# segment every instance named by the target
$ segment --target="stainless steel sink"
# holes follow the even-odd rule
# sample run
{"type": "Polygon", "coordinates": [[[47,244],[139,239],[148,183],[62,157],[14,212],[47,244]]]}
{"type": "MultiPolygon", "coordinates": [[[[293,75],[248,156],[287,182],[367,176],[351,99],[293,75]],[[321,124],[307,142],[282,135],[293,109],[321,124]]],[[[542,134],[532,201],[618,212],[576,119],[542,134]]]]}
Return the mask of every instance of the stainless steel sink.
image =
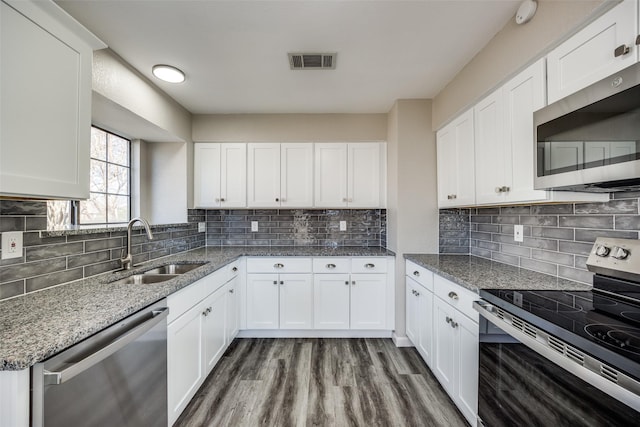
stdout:
{"type": "Polygon", "coordinates": [[[174,278],[178,276],[178,274],[150,274],[146,273],[144,274],[137,274],[117,280],[111,283],[118,284],[149,284],[160,283],[174,278]]]}
{"type": "Polygon", "coordinates": [[[199,267],[206,263],[191,263],[189,264],[171,264],[155,268],[151,270],[147,271],[142,274],[146,275],[160,274],[163,275],[177,275],[186,273],[199,267]]]}

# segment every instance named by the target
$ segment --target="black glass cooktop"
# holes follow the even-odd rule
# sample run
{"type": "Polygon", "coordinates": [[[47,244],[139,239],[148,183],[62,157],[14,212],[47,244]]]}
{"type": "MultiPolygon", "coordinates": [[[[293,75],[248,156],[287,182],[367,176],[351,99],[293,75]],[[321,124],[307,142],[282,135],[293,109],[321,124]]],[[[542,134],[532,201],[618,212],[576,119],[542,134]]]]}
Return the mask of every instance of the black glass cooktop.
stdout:
{"type": "Polygon", "coordinates": [[[612,366],[624,371],[635,378],[640,380],[640,305],[613,298],[590,291],[525,291],[503,290],[481,290],[480,295],[483,299],[562,339],[572,345],[612,366]]]}

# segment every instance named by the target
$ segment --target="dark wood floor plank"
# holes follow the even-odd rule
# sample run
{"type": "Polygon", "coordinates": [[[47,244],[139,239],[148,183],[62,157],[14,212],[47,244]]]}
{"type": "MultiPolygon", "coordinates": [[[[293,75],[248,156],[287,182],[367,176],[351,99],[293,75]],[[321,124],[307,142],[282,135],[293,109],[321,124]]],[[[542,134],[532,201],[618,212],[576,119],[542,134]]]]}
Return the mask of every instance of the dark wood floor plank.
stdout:
{"type": "Polygon", "coordinates": [[[175,425],[179,427],[257,426],[290,427],[321,426],[333,427],[352,426],[357,427],[466,426],[467,424],[414,348],[397,348],[390,339],[310,339],[236,339],[229,348],[175,425]]]}

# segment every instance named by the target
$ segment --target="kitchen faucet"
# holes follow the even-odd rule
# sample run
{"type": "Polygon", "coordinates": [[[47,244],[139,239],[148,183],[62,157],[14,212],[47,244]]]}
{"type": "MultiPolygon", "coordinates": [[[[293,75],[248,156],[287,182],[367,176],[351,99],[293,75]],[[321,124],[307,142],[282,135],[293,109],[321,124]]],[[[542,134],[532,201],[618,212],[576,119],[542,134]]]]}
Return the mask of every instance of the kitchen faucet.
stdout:
{"type": "Polygon", "coordinates": [[[136,222],[140,222],[144,227],[146,231],[149,240],[153,240],[153,235],[150,229],[148,222],[144,219],[140,217],[137,217],[130,220],[127,226],[127,252],[125,257],[121,258],[122,266],[122,270],[127,270],[131,269],[133,260],[131,251],[132,231],[133,224],[136,222]]]}

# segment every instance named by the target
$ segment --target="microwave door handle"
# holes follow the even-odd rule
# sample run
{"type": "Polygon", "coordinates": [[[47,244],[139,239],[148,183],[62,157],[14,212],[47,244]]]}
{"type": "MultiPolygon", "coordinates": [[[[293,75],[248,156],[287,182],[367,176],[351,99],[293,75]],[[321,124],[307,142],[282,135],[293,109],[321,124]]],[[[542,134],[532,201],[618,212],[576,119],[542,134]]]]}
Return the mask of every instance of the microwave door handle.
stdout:
{"type": "Polygon", "coordinates": [[[58,385],[64,383],[95,365],[123,348],[130,343],[136,340],[158,324],[167,318],[169,311],[168,307],[162,307],[151,312],[152,317],[146,321],[129,330],[118,337],[113,341],[107,345],[92,353],[83,359],[60,371],[54,372],[44,370],[44,385],[58,385]]]}

